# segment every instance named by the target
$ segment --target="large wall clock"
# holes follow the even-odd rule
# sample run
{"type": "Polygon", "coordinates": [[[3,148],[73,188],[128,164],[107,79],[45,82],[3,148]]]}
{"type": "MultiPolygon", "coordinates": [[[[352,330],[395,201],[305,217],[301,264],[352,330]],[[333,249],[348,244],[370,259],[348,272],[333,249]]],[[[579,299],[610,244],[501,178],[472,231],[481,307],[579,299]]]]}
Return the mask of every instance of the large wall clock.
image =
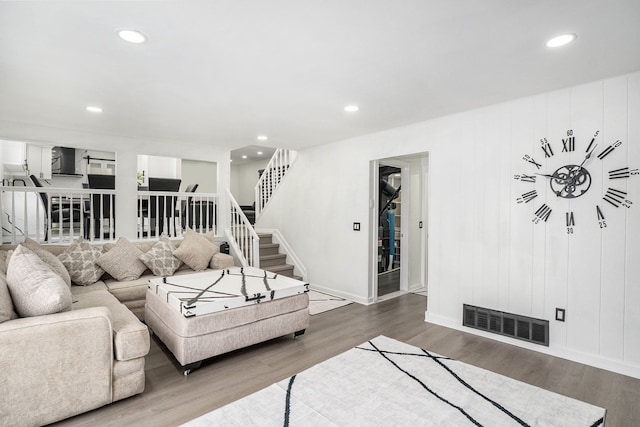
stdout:
{"type": "Polygon", "coordinates": [[[621,208],[630,208],[632,204],[625,190],[627,186],[619,184],[624,180],[640,175],[639,169],[618,164],[614,166],[616,151],[623,143],[619,139],[600,148],[597,141],[600,132],[596,131],[591,138],[581,141],[577,141],[571,128],[559,142],[553,143],[546,138],[540,139],[540,151],[533,154],[525,154],[522,158],[529,169],[525,172],[514,175],[514,179],[531,186],[516,199],[517,204],[535,203],[535,212],[531,222],[538,224],[547,222],[552,218],[558,218],[566,228],[568,234],[573,234],[579,224],[583,224],[590,220],[595,221],[600,228],[605,228],[611,215],[621,208]],[[576,208],[580,206],[582,201],[591,205],[581,209],[580,214],[585,216],[578,218],[576,208]],[[601,180],[603,186],[593,185],[597,180],[601,180]],[[594,192],[599,192],[601,188],[602,192],[594,197],[594,192]]]}

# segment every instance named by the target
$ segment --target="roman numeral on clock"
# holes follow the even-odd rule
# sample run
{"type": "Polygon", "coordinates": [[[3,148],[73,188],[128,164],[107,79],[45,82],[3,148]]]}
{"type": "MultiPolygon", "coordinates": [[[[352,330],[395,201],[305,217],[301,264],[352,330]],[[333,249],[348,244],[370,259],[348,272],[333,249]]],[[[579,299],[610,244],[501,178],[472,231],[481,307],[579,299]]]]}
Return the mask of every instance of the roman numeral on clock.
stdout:
{"type": "Polygon", "coordinates": [[[520,175],[514,175],[514,179],[517,180],[524,182],[536,183],[536,176],[531,176],[524,174],[520,175]]]}
{"type": "Polygon", "coordinates": [[[540,220],[544,220],[546,222],[550,216],[552,209],[545,204],[544,204],[537,209],[534,215],[536,215],[535,216],[533,220],[534,223],[538,223],[540,220]]]}
{"type": "Polygon", "coordinates": [[[545,154],[545,158],[548,158],[554,155],[553,151],[549,143],[546,138],[544,138],[540,140],[541,144],[541,148],[545,154]]]}
{"type": "Polygon", "coordinates": [[[528,155],[524,155],[526,156],[523,156],[523,160],[527,161],[527,162],[531,163],[536,166],[537,169],[540,169],[542,165],[536,162],[533,158],[528,155]]]}
{"type": "Polygon", "coordinates": [[[523,194],[519,197],[516,199],[517,203],[527,203],[536,197],[537,197],[537,190],[533,190],[523,194]]]}
{"type": "Polygon", "coordinates": [[[566,226],[569,227],[575,226],[575,222],[574,213],[572,212],[566,212],[566,226]]]}
{"type": "Polygon", "coordinates": [[[600,153],[597,157],[602,160],[603,159],[611,153],[615,148],[619,147],[622,143],[619,139],[617,141],[606,148],[600,153]]]}
{"type": "Polygon", "coordinates": [[[596,205],[596,207],[597,219],[600,226],[600,228],[604,228],[607,226],[605,220],[605,218],[599,205],[596,205]]]}
{"type": "Polygon", "coordinates": [[[637,169],[630,169],[627,167],[623,168],[622,168],[614,170],[608,172],[609,174],[609,179],[615,179],[628,178],[632,175],[636,175],[640,174],[640,171],[637,169]]]}
{"type": "Polygon", "coordinates": [[[617,208],[624,202],[627,193],[622,191],[611,188],[608,189],[603,197],[603,199],[613,206],[617,208]]]}
{"type": "Polygon", "coordinates": [[[567,138],[562,140],[563,147],[562,151],[565,152],[571,152],[575,151],[575,137],[571,136],[567,138]]]}

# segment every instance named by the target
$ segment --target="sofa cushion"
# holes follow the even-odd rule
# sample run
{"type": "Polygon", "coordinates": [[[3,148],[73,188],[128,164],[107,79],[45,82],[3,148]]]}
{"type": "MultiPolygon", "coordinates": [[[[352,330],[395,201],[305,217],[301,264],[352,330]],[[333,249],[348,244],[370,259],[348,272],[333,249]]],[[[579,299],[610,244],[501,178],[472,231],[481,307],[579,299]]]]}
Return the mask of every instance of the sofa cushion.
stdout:
{"type": "Polygon", "coordinates": [[[173,255],[174,248],[170,240],[166,236],[161,236],[159,240],[150,250],[139,257],[142,262],[148,267],[155,276],[171,276],[180,267],[181,261],[173,255]]]}
{"type": "Polygon", "coordinates": [[[26,238],[22,244],[25,247],[29,249],[41,258],[41,260],[48,264],[52,269],[57,274],[62,278],[69,287],[71,286],[71,281],[69,273],[61,261],[52,253],[49,250],[30,238],[26,238]]]}
{"type": "Polygon", "coordinates": [[[17,318],[13,305],[12,299],[7,286],[6,277],[3,273],[0,273],[0,323],[17,318]]]}
{"type": "Polygon", "coordinates": [[[188,228],[185,237],[178,248],[173,253],[175,256],[186,264],[192,269],[196,271],[204,271],[208,266],[212,257],[219,249],[212,241],[203,235],[200,234],[188,228]]]}
{"type": "Polygon", "coordinates": [[[6,250],[0,250],[0,274],[2,274],[6,275],[7,267],[7,259],[8,251],[6,250]]]}
{"type": "Polygon", "coordinates": [[[72,298],[70,289],[61,277],[55,273],[48,264],[43,261],[35,253],[20,244],[14,252],[9,263],[7,273],[7,283],[15,309],[20,316],[25,317],[44,315],[70,310],[72,298]]]}
{"type": "Polygon", "coordinates": [[[146,269],[145,264],[138,259],[143,253],[139,248],[124,237],[120,237],[115,245],[111,249],[104,253],[96,260],[96,264],[103,268],[106,272],[114,278],[121,281],[132,280],[137,279],[146,269]]]}
{"type": "Polygon", "coordinates": [[[124,361],[146,356],[150,348],[150,339],[147,327],[139,321],[137,317],[127,308],[123,305],[112,295],[108,291],[102,290],[97,290],[94,292],[76,295],[73,305],[74,310],[91,307],[103,306],[109,309],[111,317],[114,341],[114,355],[116,360],[124,361]]]}
{"type": "Polygon", "coordinates": [[[78,285],[84,286],[92,284],[98,281],[104,273],[103,269],[95,263],[102,253],[100,249],[91,245],[90,243],[82,239],[77,239],[62,253],[58,257],[68,271],[71,278],[72,282],[78,285]]]}
{"type": "Polygon", "coordinates": [[[107,279],[104,281],[110,293],[114,295],[120,302],[134,301],[139,300],[144,300],[149,279],[156,278],[152,275],[144,275],[137,279],[129,281],[119,281],[112,279],[107,279]]]}
{"type": "Polygon", "coordinates": [[[216,270],[234,267],[234,258],[230,255],[219,252],[213,255],[210,262],[209,267],[216,270]]]}

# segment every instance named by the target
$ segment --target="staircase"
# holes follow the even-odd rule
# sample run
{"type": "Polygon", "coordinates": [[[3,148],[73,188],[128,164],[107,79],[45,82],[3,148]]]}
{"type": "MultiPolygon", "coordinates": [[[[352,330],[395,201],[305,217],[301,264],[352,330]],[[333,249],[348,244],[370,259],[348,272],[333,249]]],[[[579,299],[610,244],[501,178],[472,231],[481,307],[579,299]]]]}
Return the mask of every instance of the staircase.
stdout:
{"type": "Polygon", "coordinates": [[[271,234],[262,234],[259,235],[259,250],[260,268],[281,275],[294,278],[301,281],[303,278],[294,274],[294,266],[286,263],[287,255],[279,252],[279,243],[273,243],[271,234]]]}

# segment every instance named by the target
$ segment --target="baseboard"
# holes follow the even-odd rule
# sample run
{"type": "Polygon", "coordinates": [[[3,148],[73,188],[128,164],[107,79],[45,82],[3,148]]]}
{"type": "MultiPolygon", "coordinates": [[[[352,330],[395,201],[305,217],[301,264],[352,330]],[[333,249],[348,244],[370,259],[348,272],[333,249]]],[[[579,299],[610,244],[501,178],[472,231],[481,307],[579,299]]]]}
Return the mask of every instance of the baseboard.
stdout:
{"type": "Polygon", "coordinates": [[[352,294],[338,290],[325,287],[311,283],[310,288],[314,290],[332,295],[356,302],[363,305],[369,305],[373,302],[370,302],[365,298],[352,294]]]}
{"type": "Polygon", "coordinates": [[[425,322],[435,324],[497,341],[557,357],[579,363],[640,379],[640,366],[634,364],[622,362],[599,356],[568,349],[562,349],[551,347],[546,347],[507,337],[490,333],[467,327],[462,326],[460,320],[432,314],[427,311],[425,313],[425,322]]]}

